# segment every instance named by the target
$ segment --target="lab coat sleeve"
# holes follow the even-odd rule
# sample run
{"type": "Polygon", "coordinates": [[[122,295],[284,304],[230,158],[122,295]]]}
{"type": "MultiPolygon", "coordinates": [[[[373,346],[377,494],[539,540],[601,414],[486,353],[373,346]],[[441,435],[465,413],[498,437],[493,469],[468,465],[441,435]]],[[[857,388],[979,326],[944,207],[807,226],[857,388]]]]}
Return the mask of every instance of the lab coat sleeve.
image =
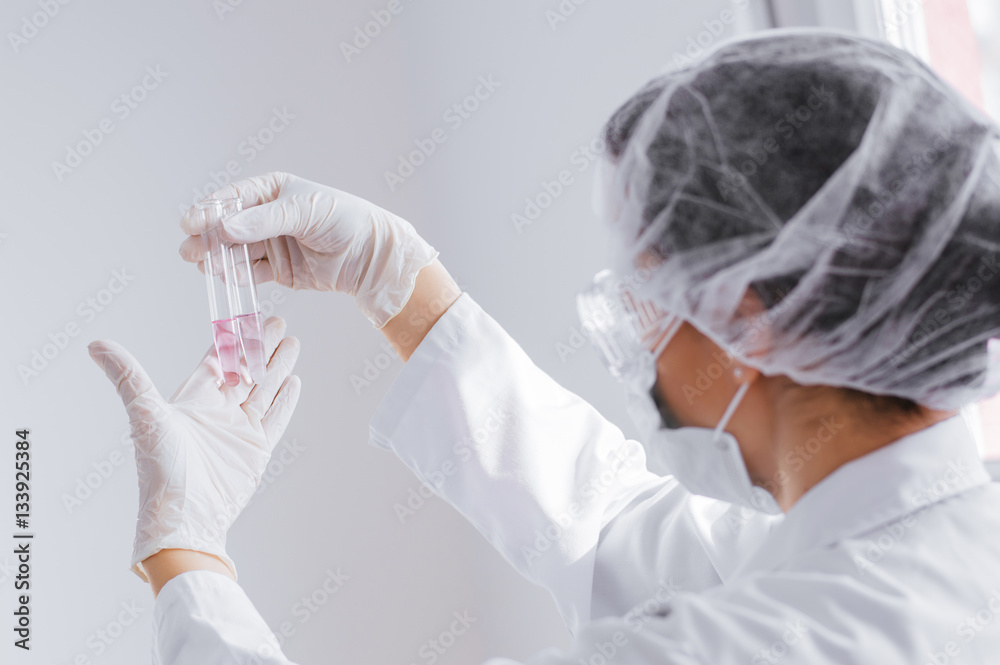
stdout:
{"type": "Polygon", "coordinates": [[[229,577],[210,571],[190,571],[174,577],[163,586],[154,604],[153,629],[153,665],[295,665],[284,656],[276,638],[239,585],[229,577]]]}
{"type": "MultiPolygon", "coordinates": [[[[229,577],[210,571],[190,571],[174,577],[163,586],[154,604],[152,664],[158,665],[297,665],[283,654],[279,643],[240,586],[229,577]]],[[[696,655],[695,645],[711,642],[718,634],[717,623],[730,625],[716,614],[697,622],[662,621],[670,612],[670,605],[681,597],[662,597],[625,617],[612,617],[585,624],[567,651],[551,648],[537,652],[522,662],[503,657],[488,658],[482,665],[576,665],[580,663],[647,662],[665,665],[706,665],[717,662],[737,662],[733,660],[708,660],[696,655]]],[[[327,656],[322,662],[338,662],[327,656]]]]}
{"type": "Polygon", "coordinates": [[[565,389],[532,363],[522,349],[466,292],[438,320],[404,366],[370,421],[371,444],[392,451],[427,485],[465,516],[517,571],[550,592],[571,633],[593,618],[622,614],[662,585],[677,585],[686,590],[699,590],[718,584],[722,579],[713,562],[719,548],[732,545],[713,536],[728,504],[713,501],[695,506],[690,495],[673,480],[647,471],[643,449],[580,397],[565,389]],[[619,519],[623,528],[608,526],[619,519]]]}

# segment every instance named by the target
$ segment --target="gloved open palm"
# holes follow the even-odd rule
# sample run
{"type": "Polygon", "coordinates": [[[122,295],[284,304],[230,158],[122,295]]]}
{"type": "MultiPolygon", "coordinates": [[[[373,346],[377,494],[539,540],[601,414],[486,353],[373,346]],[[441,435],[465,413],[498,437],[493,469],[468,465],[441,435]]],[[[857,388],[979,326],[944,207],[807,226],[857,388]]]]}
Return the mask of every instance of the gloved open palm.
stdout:
{"type": "Polygon", "coordinates": [[[148,580],[141,562],[162,549],[174,548],[194,550],[216,555],[235,573],[235,566],[225,551],[226,533],[256,490],[273,449],[282,436],[298,400],[301,381],[291,374],[300,350],[296,338],[284,338],[285,322],[271,317],[264,325],[265,357],[269,360],[265,380],[256,386],[246,377],[236,386],[225,385],[214,346],[169,401],[163,398],[137,360],[116,342],[100,341],[90,344],[90,354],[116,386],[129,416],[132,437],[135,447],[140,493],[138,518],[131,569],[144,580],[148,580]]]}

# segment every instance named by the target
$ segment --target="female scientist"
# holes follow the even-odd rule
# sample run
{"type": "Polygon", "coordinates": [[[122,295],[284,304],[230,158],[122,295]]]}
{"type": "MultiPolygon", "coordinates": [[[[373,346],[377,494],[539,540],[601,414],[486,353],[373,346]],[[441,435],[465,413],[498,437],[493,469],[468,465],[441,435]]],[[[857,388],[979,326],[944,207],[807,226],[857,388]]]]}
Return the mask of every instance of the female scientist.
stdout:
{"type": "MultiPolygon", "coordinates": [[[[452,278],[408,222],[355,196],[280,173],[244,180],[215,195],[241,196],[249,208],[222,224],[230,241],[252,243],[259,277],[290,288],[348,292],[407,362],[371,420],[371,443],[393,451],[422,479],[444,478],[435,486],[525,577],[549,590],[576,640],[568,651],[548,649],[525,661],[537,665],[607,662],[700,665],[744,663],[881,664],[996,663],[1000,640],[1000,489],[990,482],[960,408],[1000,390],[1000,158],[998,129],[916,59],[888,45],[833,32],[780,31],[727,43],[693,67],[652,80],[614,114],[603,131],[608,148],[598,171],[595,203],[613,238],[615,265],[578,299],[584,328],[629,395],[629,406],[646,438],[632,442],[585,401],[548,378],[452,278]]],[[[142,493],[132,567],[156,592],[154,657],[162,664],[289,663],[240,586],[225,547],[225,533],[252,495],[298,398],[297,343],[274,318],[267,325],[268,375],[259,386],[225,387],[212,352],[171,400],[162,399],[137,361],[112,342],[95,342],[90,353],[117,386],[131,419],[142,493]]],[[[204,226],[188,216],[181,254],[197,263],[204,226]]]]}

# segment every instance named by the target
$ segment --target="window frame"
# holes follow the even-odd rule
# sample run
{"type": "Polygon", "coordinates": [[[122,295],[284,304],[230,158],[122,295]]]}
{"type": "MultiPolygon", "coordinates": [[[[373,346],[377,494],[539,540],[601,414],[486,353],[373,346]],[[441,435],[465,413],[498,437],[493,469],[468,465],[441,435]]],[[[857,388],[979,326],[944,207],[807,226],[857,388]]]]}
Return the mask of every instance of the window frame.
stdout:
{"type": "MultiPolygon", "coordinates": [[[[929,26],[925,14],[925,3],[932,0],[760,0],[773,27],[813,26],[846,30],[869,37],[884,40],[916,55],[929,64],[931,63],[931,51],[928,33],[929,26]]],[[[981,453],[985,452],[984,441],[985,437],[979,409],[984,402],[964,408],[961,413],[974,433],[981,453]]],[[[1000,481],[1000,459],[986,459],[986,466],[995,481],[1000,481]]],[[[1000,398],[995,398],[990,406],[1000,409],[1000,398]]],[[[1000,433],[994,433],[998,438],[1000,433]]]]}

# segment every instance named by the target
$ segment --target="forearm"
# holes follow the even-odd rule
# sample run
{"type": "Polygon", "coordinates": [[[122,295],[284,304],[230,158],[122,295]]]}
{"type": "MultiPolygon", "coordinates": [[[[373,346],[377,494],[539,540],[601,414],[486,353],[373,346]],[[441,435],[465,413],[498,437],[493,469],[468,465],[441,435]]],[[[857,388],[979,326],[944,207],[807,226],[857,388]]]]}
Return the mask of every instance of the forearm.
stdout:
{"type": "Polygon", "coordinates": [[[418,272],[413,292],[401,311],[380,329],[401,358],[406,362],[433,326],[461,294],[461,289],[437,259],[418,272]]]}
{"type": "Polygon", "coordinates": [[[142,565],[147,575],[155,598],[169,580],[185,572],[196,570],[212,571],[226,576],[235,581],[235,577],[228,567],[216,556],[196,551],[180,549],[164,549],[143,561],[142,565]]]}

